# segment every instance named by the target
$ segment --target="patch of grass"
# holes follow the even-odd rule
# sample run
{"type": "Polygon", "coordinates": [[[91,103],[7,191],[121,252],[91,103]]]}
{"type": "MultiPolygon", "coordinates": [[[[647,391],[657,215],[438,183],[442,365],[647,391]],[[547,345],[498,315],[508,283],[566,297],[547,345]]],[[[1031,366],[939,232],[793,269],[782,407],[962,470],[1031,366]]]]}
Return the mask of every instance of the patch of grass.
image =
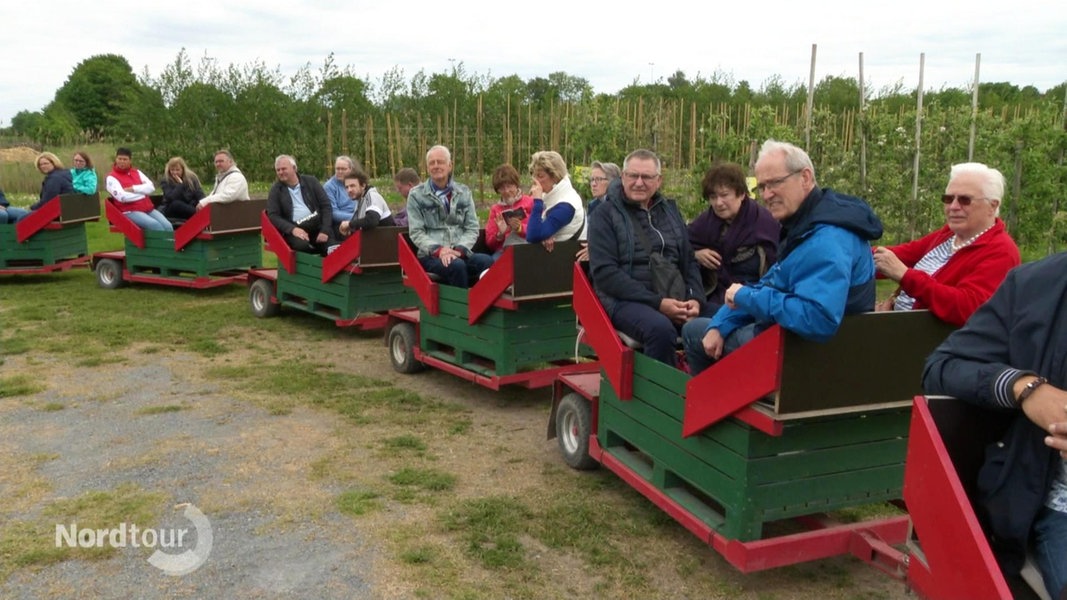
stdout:
{"type": "Polygon", "coordinates": [[[187,406],[179,405],[158,405],[154,406],[144,407],[137,410],[134,414],[141,415],[155,415],[159,414],[179,412],[188,408],[187,406]]]}
{"type": "Polygon", "coordinates": [[[488,569],[518,569],[524,565],[526,551],[519,539],[524,532],[525,524],[533,515],[526,505],[514,498],[498,496],[469,500],[461,503],[458,507],[443,514],[441,518],[446,529],[458,533],[466,543],[466,553],[488,569]]]}
{"type": "Polygon", "coordinates": [[[371,490],[358,490],[354,489],[345,491],[338,496],[336,503],[339,510],[343,513],[355,516],[361,516],[369,512],[381,509],[380,494],[371,490]]]}
{"type": "Polygon", "coordinates": [[[382,441],[382,445],[383,449],[394,453],[409,452],[416,454],[418,456],[423,456],[426,452],[428,448],[427,444],[417,436],[408,434],[389,438],[382,441]]]}
{"type": "Polygon", "coordinates": [[[58,402],[49,402],[41,405],[41,410],[45,412],[53,412],[62,410],[66,408],[65,404],[58,402]]]}
{"type": "Polygon", "coordinates": [[[132,484],[123,484],[113,490],[88,492],[76,498],[57,500],[46,506],[35,520],[12,520],[0,525],[0,580],[4,580],[14,571],[21,568],[43,566],[70,559],[103,559],[114,555],[117,549],[107,545],[89,548],[56,546],[56,525],[70,526],[75,523],[78,528],[109,529],[116,527],[121,523],[136,524],[141,528],[148,527],[157,522],[164,498],[163,494],[147,492],[132,484]]]}
{"type": "Polygon", "coordinates": [[[42,391],[46,388],[29,377],[24,375],[14,375],[16,376],[0,377],[0,398],[32,395],[42,391]]]}
{"type": "Polygon", "coordinates": [[[456,475],[432,469],[403,468],[389,477],[389,481],[398,486],[408,486],[430,491],[446,491],[454,488],[457,480],[456,475]]]}

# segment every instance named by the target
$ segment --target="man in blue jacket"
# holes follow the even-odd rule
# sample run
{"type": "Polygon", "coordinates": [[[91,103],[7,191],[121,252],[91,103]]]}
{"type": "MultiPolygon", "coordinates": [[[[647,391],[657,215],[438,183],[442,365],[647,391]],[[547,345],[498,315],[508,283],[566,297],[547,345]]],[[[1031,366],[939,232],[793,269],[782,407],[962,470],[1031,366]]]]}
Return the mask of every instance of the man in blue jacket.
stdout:
{"type": "Polygon", "coordinates": [[[659,158],[650,150],[634,150],[625,160],[621,180],[612,181],[603,202],[597,210],[589,215],[588,240],[590,271],[597,294],[616,329],[641,343],[643,354],[675,367],[676,342],[680,326],[700,314],[704,299],[703,286],[684,222],[673,200],[666,199],[659,192],[661,179],[659,158]],[[652,254],[657,254],[658,269],[675,268],[680,281],[673,291],[657,290],[653,280],[652,254]]]}
{"type": "Polygon", "coordinates": [[[823,342],[835,335],[844,315],[873,310],[875,298],[875,273],[869,241],[880,238],[883,230],[880,220],[863,200],[817,187],[813,165],[807,153],[794,145],[770,139],[762,145],[755,167],[758,190],[769,211],[782,225],[777,261],[755,285],[732,284],[725,292],[725,304],[711,319],[699,318],[687,324],[681,332],[691,373],[695,375],[775,323],[806,339],[823,342]]]}

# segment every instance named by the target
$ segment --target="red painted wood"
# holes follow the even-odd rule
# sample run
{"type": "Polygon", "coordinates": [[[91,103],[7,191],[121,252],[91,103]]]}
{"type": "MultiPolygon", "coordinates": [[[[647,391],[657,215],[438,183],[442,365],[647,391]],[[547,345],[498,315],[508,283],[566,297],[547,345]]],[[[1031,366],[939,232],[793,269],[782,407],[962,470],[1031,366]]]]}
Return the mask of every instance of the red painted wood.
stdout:
{"type": "Polygon", "coordinates": [[[438,284],[432,282],[419,261],[414,251],[403,234],[398,234],[398,259],[402,270],[405,285],[412,287],[423,306],[430,314],[435,316],[439,314],[438,284]]]}
{"type": "Polygon", "coordinates": [[[783,357],[784,331],[776,324],[687,382],[682,436],[688,437],[701,431],[710,425],[728,417],[778,389],[780,384],[783,357]]]}
{"type": "Polygon", "coordinates": [[[904,498],[922,550],[922,555],[916,554],[910,558],[908,578],[913,587],[928,598],[962,598],[975,599],[1012,597],[975,515],[929,410],[926,397],[916,396],[913,407],[904,477],[904,498]]]}
{"type": "Polygon", "coordinates": [[[578,393],[586,399],[591,401],[599,397],[599,393],[600,377],[599,364],[595,363],[585,363],[591,370],[571,373],[560,376],[559,381],[560,384],[578,393]]]}
{"type": "Polygon", "coordinates": [[[474,325],[496,301],[514,282],[514,252],[513,247],[507,247],[501,256],[490,268],[481,279],[472,286],[468,293],[468,322],[474,325]]]}
{"type": "Polygon", "coordinates": [[[265,211],[261,212],[261,232],[265,242],[266,248],[277,256],[278,263],[287,273],[295,273],[295,252],[287,243],[281,233],[271,222],[265,211]]]}
{"type": "Polygon", "coordinates": [[[600,303],[587,277],[579,264],[575,262],[573,278],[573,307],[584,330],[584,342],[593,347],[609,381],[619,399],[628,400],[632,398],[633,380],[633,350],[627,347],[620,341],[610,320],[600,303]]]}
{"type": "Polygon", "coordinates": [[[112,229],[122,233],[132,243],[137,247],[141,249],[145,248],[144,233],[142,229],[125,216],[114,199],[108,198],[105,203],[106,216],[111,225],[112,229]]]}
{"type": "Polygon", "coordinates": [[[331,253],[326,256],[323,261],[322,276],[322,282],[328,282],[339,273],[345,270],[350,265],[358,261],[361,255],[362,230],[357,230],[345,240],[331,253]]]}
{"type": "Polygon", "coordinates": [[[60,201],[58,196],[50,200],[38,209],[29,213],[16,224],[16,242],[22,243],[60,217],[60,201]]]}
{"type": "Polygon", "coordinates": [[[177,251],[183,248],[209,227],[212,204],[207,204],[205,207],[197,211],[195,215],[175,230],[175,250],[177,251]]]}

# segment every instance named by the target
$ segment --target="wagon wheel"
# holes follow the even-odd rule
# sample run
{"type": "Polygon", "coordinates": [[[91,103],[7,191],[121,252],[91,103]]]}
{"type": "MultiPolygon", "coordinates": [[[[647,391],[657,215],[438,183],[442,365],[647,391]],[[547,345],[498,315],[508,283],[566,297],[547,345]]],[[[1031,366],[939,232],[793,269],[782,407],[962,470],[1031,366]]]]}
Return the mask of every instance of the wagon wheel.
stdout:
{"type": "Polygon", "coordinates": [[[565,462],[574,469],[583,470],[588,470],[597,466],[598,462],[589,455],[589,440],[592,430],[592,419],[590,402],[579,394],[572,392],[564,396],[557,407],[556,416],[556,429],[559,447],[565,462]]]}
{"type": "Polygon", "coordinates": [[[256,317],[263,318],[274,316],[278,314],[279,310],[279,305],[273,302],[274,287],[271,281],[264,279],[258,279],[250,285],[249,292],[249,299],[251,311],[256,317]]]}
{"type": "Polygon", "coordinates": [[[116,289],[123,286],[125,283],[122,276],[122,265],[118,260],[112,259],[102,259],[97,263],[96,272],[99,286],[106,289],[116,289]]]}
{"type": "Polygon", "coordinates": [[[408,374],[416,373],[425,369],[425,365],[414,357],[414,350],[417,340],[414,326],[410,323],[402,322],[393,326],[388,332],[388,346],[390,360],[394,369],[398,372],[408,374]]]}

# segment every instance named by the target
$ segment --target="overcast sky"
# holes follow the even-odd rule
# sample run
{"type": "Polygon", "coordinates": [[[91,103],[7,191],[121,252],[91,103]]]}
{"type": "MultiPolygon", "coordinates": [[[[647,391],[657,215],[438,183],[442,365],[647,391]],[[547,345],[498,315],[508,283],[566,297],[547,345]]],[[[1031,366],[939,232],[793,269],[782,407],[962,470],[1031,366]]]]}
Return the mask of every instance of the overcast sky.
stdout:
{"type": "Polygon", "coordinates": [[[920,54],[925,53],[924,88],[967,87],[974,78],[976,54],[981,53],[980,80],[1036,86],[1041,92],[1067,80],[1067,2],[1020,0],[987,4],[927,1],[798,3],[773,0],[739,2],[699,2],[674,0],[634,3],[545,0],[515,3],[411,0],[339,3],[314,0],[275,2],[268,0],[186,0],[176,3],[53,0],[40,5],[9,1],[0,6],[0,126],[6,126],[19,110],[41,111],[80,61],[97,54],[114,53],[124,56],[138,76],[146,69],[154,77],[185,48],[194,66],[205,54],[224,66],[260,62],[289,76],[308,63],[317,71],[329,54],[373,85],[391,68],[399,67],[407,80],[421,69],[428,74],[444,72],[461,63],[467,72],[497,78],[515,74],[525,80],[559,71],[587,79],[597,92],[613,93],[634,82],[660,81],[680,69],[691,79],[717,73],[757,88],[776,74],[788,84],[807,82],[813,43],[817,45],[816,82],[827,75],[857,77],[861,51],[864,59],[864,78],[874,91],[900,83],[912,89],[918,84],[920,54]]]}

